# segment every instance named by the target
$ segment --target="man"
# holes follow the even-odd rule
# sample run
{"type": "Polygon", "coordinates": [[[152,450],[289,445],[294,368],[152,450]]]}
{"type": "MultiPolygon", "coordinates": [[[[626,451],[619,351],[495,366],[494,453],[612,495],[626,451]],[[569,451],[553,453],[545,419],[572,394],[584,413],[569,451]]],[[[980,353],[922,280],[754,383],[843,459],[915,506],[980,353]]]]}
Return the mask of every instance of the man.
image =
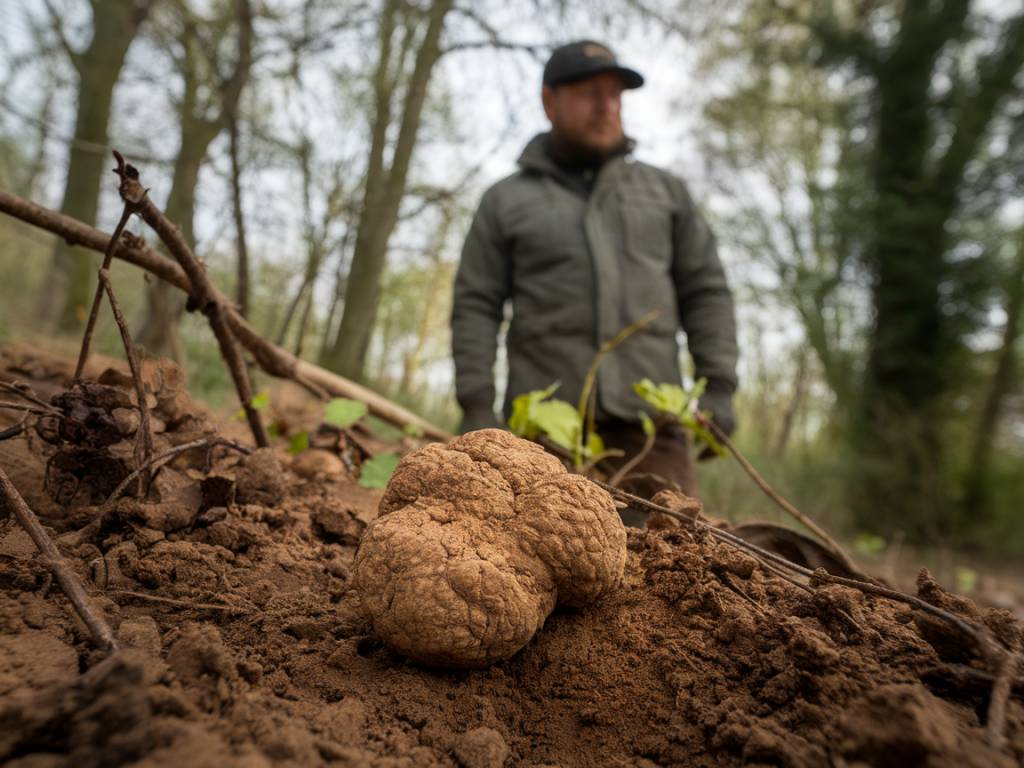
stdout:
{"type": "MultiPolygon", "coordinates": [[[[542,99],[551,130],[532,139],[519,159],[520,170],[486,191],[466,240],[454,287],[452,332],[457,398],[464,412],[463,431],[501,425],[493,411],[495,392],[493,369],[505,302],[512,301],[512,319],[506,335],[509,377],[504,406],[506,417],[515,396],[561,382],[556,396],[576,404],[589,366],[599,346],[652,310],[661,310],[656,319],[608,355],[599,368],[596,386],[598,431],[607,445],[635,455],[645,443],[638,412],[646,407],[630,385],[645,377],[657,382],[681,382],[677,330],[685,330],[697,375],[708,382],[701,404],[727,432],[735,428],[731,399],[736,386],[736,336],[732,299],[710,230],[680,179],[629,157],[634,143],[623,134],[620,111],[622,91],[642,86],[642,75],[621,65],[605,45],[582,40],[554,50],[544,69],[542,99]]],[[[663,428],[653,449],[637,470],[677,483],[684,491],[695,492],[695,475],[685,436],[679,428],[663,428]]]]}

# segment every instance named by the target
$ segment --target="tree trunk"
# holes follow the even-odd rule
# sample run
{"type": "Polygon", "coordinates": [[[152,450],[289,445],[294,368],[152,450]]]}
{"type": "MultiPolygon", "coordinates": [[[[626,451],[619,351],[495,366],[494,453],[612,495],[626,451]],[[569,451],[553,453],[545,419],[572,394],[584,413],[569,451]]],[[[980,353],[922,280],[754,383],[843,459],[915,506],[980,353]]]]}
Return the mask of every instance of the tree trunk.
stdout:
{"type": "Polygon", "coordinates": [[[385,267],[388,242],[397,222],[399,206],[404,192],[432,70],[440,56],[440,39],[446,16],[452,5],[451,0],[434,0],[430,7],[428,24],[418,48],[407,88],[398,135],[390,167],[384,171],[383,156],[394,88],[385,86],[390,59],[390,39],[393,33],[395,8],[382,19],[381,52],[377,67],[375,95],[376,104],[370,162],[368,166],[364,200],[345,296],[344,310],[338,332],[327,361],[329,368],[355,379],[362,378],[379,302],[381,278],[385,267]]]}
{"type": "MultiPolygon", "coordinates": [[[[219,110],[215,118],[206,118],[207,106],[199,103],[199,94],[204,84],[199,80],[201,68],[195,58],[200,54],[192,19],[186,19],[182,30],[184,92],[180,111],[181,143],[175,163],[172,184],[165,210],[167,217],[179,227],[183,237],[191,248],[195,249],[194,226],[195,192],[201,167],[205,159],[209,146],[225,126],[228,115],[236,113],[242,90],[247,79],[251,62],[252,22],[248,0],[236,0],[238,26],[238,57],[231,77],[218,85],[219,110]]],[[[177,362],[183,363],[183,352],[178,332],[179,322],[185,307],[185,299],[164,282],[157,282],[147,288],[148,310],[136,339],[152,356],[169,356],[177,362]]],[[[210,69],[217,70],[215,61],[210,69]]]]}
{"type": "Polygon", "coordinates": [[[936,137],[931,86],[939,53],[962,34],[969,4],[964,0],[949,0],[940,7],[909,3],[905,6],[899,38],[890,55],[879,66],[877,85],[878,109],[874,175],[875,209],[869,262],[874,278],[872,289],[875,314],[865,378],[861,427],[854,436],[856,451],[861,460],[853,501],[858,523],[869,530],[891,531],[897,527],[917,536],[943,536],[950,526],[942,442],[945,414],[944,399],[955,371],[951,355],[960,343],[942,312],[940,287],[950,272],[945,255],[951,244],[946,225],[956,213],[966,167],[975,155],[1002,98],[1009,92],[1024,59],[1024,16],[1013,18],[1006,28],[1003,44],[978,66],[979,76],[972,95],[955,114],[955,129],[943,155],[933,158],[936,137]]]}
{"type": "MultiPolygon", "coordinates": [[[[100,188],[105,168],[109,167],[108,134],[113,93],[131,43],[153,3],[128,0],[96,0],[93,5],[93,36],[87,49],[72,59],[79,76],[76,118],[61,212],[91,225],[96,223],[100,188]]],[[[41,317],[49,324],[56,319],[60,331],[76,332],[83,328],[92,296],[96,265],[86,250],[58,241],[53,254],[53,282],[46,282],[41,298],[41,317]]]]}
{"type": "Polygon", "coordinates": [[[1007,290],[1006,311],[1007,316],[1000,347],[996,354],[996,366],[976,429],[969,468],[965,483],[964,510],[971,522],[985,518],[989,497],[987,485],[993,445],[995,441],[1003,406],[1008,395],[1012,392],[1016,367],[1016,345],[1022,333],[1022,315],[1024,311],[1024,229],[1018,235],[1016,264],[1011,274],[1007,290]]]}

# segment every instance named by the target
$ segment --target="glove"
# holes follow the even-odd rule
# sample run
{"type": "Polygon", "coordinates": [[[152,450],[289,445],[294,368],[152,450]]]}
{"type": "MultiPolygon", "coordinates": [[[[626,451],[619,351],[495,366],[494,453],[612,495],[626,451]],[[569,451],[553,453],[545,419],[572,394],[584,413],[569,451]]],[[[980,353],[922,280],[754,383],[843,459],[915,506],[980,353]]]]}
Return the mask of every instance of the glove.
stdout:
{"type": "Polygon", "coordinates": [[[503,429],[507,426],[498,419],[492,408],[474,409],[464,411],[463,417],[459,429],[459,433],[463,434],[470,431],[489,428],[496,428],[503,429]]]}
{"type": "Polygon", "coordinates": [[[458,396],[458,402],[463,411],[463,416],[459,430],[460,434],[476,430],[488,428],[505,428],[505,424],[500,421],[493,410],[494,394],[493,388],[489,387],[465,396],[458,396]]]}
{"type": "MultiPolygon", "coordinates": [[[[698,406],[700,410],[710,412],[712,420],[728,437],[736,430],[736,420],[732,404],[732,393],[723,388],[715,387],[711,384],[699,400],[698,406]]],[[[711,447],[705,447],[698,456],[698,461],[704,461],[718,456],[711,447]]]]}

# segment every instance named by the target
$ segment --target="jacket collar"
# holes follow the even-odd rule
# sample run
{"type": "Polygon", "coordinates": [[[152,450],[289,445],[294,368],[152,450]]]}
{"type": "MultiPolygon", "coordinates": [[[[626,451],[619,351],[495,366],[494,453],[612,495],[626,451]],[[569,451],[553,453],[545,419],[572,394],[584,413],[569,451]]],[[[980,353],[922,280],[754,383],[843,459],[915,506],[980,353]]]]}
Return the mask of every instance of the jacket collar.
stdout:
{"type": "MultiPolygon", "coordinates": [[[[528,143],[518,159],[518,163],[521,168],[547,174],[564,180],[568,174],[556,164],[548,152],[547,145],[551,132],[542,132],[533,137],[528,143]]],[[[608,162],[631,154],[636,144],[634,140],[627,137],[623,152],[610,157],[608,162]]]]}

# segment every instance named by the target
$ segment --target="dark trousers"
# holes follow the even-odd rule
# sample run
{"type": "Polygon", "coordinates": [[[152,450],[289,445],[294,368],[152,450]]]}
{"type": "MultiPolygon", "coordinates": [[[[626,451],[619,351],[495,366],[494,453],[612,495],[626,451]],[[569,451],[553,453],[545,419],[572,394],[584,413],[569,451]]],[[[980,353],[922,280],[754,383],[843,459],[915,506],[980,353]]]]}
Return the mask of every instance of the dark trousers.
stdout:
{"type": "MultiPolygon", "coordinates": [[[[689,496],[697,496],[697,485],[695,463],[690,447],[689,434],[677,425],[665,425],[658,431],[653,447],[641,462],[630,470],[620,484],[623,490],[648,499],[663,488],[676,486],[689,496]]],[[[642,451],[647,439],[640,424],[617,421],[600,422],[596,425],[598,434],[603,438],[606,449],[618,449],[624,452],[624,456],[603,460],[601,466],[613,472],[642,451]]],[[[623,520],[627,525],[642,526],[647,517],[646,513],[623,510],[623,520]]]]}

